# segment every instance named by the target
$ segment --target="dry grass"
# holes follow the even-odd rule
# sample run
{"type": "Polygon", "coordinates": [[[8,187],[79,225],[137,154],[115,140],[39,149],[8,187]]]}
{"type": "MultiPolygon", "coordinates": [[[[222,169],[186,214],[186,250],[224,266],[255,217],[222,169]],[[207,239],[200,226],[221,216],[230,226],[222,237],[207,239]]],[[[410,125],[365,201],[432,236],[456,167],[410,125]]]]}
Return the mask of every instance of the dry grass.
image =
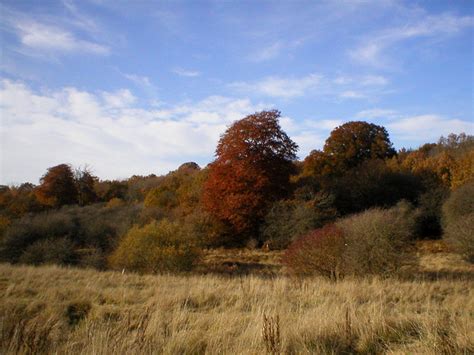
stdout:
{"type": "MultiPolygon", "coordinates": [[[[284,276],[266,277],[251,275],[236,277],[209,275],[174,276],[170,275],[148,276],[63,268],[52,266],[39,268],[22,266],[0,265],[0,353],[85,353],[89,354],[160,353],[171,354],[228,353],[316,353],[325,354],[366,353],[469,354],[474,352],[474,290],[472,277],[458,280],[451,278],[431,280],[361,279],[349,279],[336,283],[321,279],[295,280],[284,276]]],[[[430,271],[433,266],[425,260],[423,268],[430,271]]],[[[463,270],[473,273],[472,267],[466,264],[463,270]]],[[[277,259],[273,256],[267,255],[269,264],[277,259]]],[[[444,269],[454,266],[445,260],[444,269]]],[[[219,257],[210,255],[208,262],[219,257]]],[[[431,256],[439,258],[442,252],[431,256]]],[[[255,257],[257,252],[249,252],[255,257]]]]}
{"type": "Polygon", "coordinates": [[[196,271],[200,273],[222,274],[229,275],[249,275],[247,274],[266,276],[276,276],[280,274],[282,269],[281,260],[283,253],[282,251],[265,251],[258,249],[246,249],[232,248],[230,249],[220,248],[218,249],[211,249],[203,251],[203,256],[201,262],[196,271]]]}

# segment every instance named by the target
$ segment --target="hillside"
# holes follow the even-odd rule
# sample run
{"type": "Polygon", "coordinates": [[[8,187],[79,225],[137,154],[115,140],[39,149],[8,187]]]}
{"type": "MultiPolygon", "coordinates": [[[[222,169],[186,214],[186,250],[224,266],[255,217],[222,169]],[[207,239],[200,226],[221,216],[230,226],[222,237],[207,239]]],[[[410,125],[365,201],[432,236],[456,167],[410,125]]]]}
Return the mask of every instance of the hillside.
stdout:
{"type": "MultiPolygon", "coordinates": [[[[128,273],[106,272],[49,266],[37,267],[1,265],[0,296],[0,353],[163,353],[167,354],[186,353],[306,353],[433,353],[466,354],[474,352],[474,267],[445,250],[445,246],[430,242],[418,246],[416,252],[420,259],[418,277],[382,279],[378,278],[348,279],[335,283],[321,278],[295,279],[282,274],[269,278],[252,274],[240,277],[228,277],[224,275],[173,275],[143,276],[128,273]]],[[[250,260],[257,264],[266,264],[279,258],[267,253],[267,261],[262,261],[258,254],[234,256],[215,251],[203,262],[218,265],[245,264],[250,260]]]]}

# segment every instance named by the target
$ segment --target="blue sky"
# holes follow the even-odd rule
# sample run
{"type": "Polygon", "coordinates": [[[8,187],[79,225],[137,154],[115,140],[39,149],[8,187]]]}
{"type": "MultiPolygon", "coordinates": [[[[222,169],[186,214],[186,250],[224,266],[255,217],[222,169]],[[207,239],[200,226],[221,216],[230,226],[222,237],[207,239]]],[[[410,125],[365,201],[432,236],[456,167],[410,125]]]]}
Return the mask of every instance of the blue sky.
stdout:
{"type": "Polygon", "coordinates": [[[468,1],[246,1],[120,1],[114,0],[14,1],[0,0],[0,73],[1,157],[0,184],[15,184],[27,181],[36,183],[48,167],[65,162],[78,166],[88,165],[100,178],[124,178],[134,175],[163,174],[190,160],[204,166],[212,160],[217,140],[231,122],[259,110],[277,108],[282,112],[281,126],[300,146],[299,157],[303,158],[313,149],[320,149],[332,129],[349,120],[364,120],[385,126],[396,148],[417,146],[453,132],[474,134],[474,69],[474,1],[468,1]]]}

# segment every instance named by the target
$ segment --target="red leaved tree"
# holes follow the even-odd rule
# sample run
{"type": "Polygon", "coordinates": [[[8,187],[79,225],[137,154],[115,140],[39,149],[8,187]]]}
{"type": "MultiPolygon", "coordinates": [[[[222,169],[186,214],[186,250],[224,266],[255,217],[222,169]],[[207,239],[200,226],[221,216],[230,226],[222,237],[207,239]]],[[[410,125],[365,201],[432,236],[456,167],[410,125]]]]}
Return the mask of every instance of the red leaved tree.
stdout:
{"type": "Polygon", "coordinates": [[[61,164],[47,169],[47,173],[40,178],[41,185],[36,189],[35,193],[38,200],[41,204],[54,207],[70,204],[76,204],[78,201],[78,191],[76,185],[72,168],[66,164],[61,164]]]}
{"type": "Polygon", "coordinates": [[[266,213],[271,202],[282,197],[288,192],[289,184],[289,177],[294,169],[294,161],[296,157],[297,146],[281,129],[278,122],[281,113],[276,110],[259,112],[233,123],[221,137],[216,150],[216,159],[209,167],[209,176],[204,186],[203,197],[204,208],[220,220],[230,226],[237,236],[246,238],[255,237],[258,231],[258,227],[266,213]]]}

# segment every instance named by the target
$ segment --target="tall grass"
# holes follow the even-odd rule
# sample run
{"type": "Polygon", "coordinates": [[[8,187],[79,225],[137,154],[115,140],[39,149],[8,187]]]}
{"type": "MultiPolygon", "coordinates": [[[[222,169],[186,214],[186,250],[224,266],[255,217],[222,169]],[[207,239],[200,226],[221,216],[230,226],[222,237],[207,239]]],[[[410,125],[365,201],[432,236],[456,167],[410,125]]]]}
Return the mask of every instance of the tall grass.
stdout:
{"type": "Polygon", "coordinates": [[[255,276],[235,277],[189,275],[185,276],[141,276],[133,274],[83,270],[53,266],[36,267],[0,265],[0,354],[29,353],[85,353],[89,354],[132,353],[196,354],[207,353],[243,354],[272,353],[430,353],[467,354],[474,352],[474,289],[472,280],[405,281],[393,279],[346,279],[338,283],[319,278],[294,279],[283,276],[263,279],[255,276]]]}

